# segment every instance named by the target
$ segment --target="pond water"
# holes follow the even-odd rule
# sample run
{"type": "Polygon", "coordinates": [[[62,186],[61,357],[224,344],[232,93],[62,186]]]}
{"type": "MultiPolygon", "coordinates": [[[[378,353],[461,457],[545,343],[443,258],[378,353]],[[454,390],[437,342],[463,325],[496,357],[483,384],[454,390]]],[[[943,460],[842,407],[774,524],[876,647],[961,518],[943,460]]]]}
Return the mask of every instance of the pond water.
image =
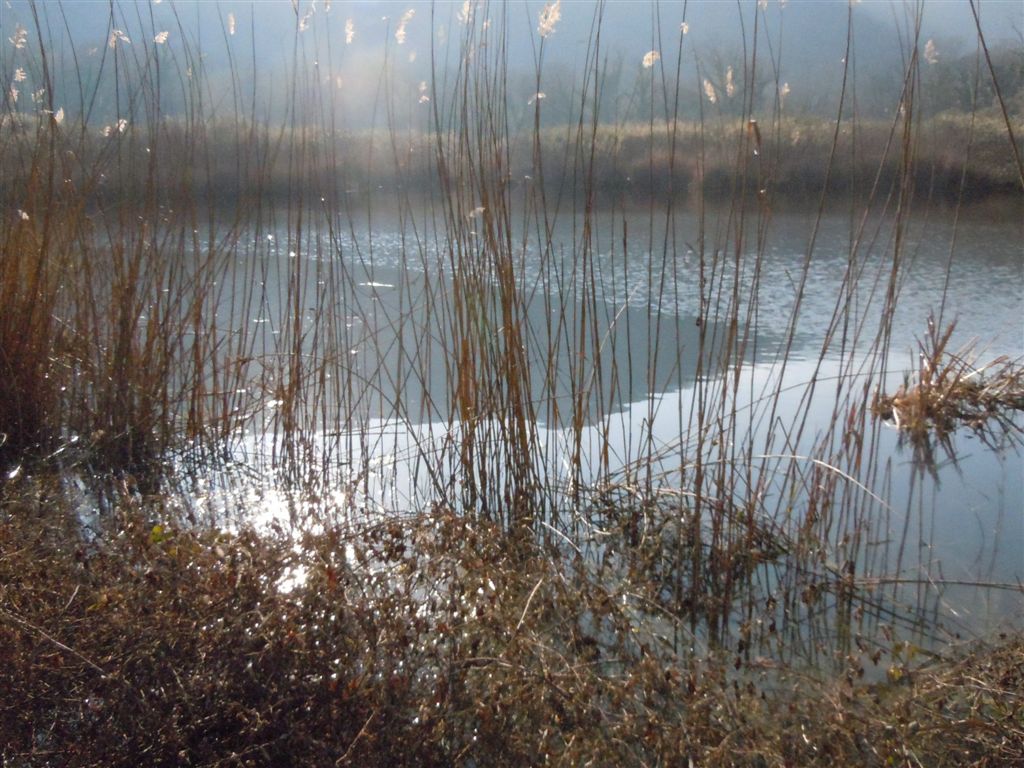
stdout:
{"type": "MultiPolygon", "coordinates": [[[[863,413],[873,391],[892,392],[918,364],[917,350],[931,319],[941,328],[956,321],[950,352],[975,339],[977,362],[1024,355],[1024,226],[1020,218],[971,213],[956,220],[949,210],[900,221],[888,216],[788,213],[742,219],[734,212],[610,213],[545,222],[513,215],[497,237],[470,215],[456,247],[433,211],[334,220],[301,235],[271,223],[243,237],[219,322],[245,331],[253,356],[326,358],[314,395],[300,397],[306,453],[334,479],[311,502],[287,492],[274,470],[284,455],[277,441],[280,373],[263,380],[264,391],[251,393],[262,408],[236,458],[255,473],[203,480],[195,492],[196,506],[219,521],[242,510],[247,522],[302,521],[309,510],[401,514],[436,498],[459,461],[465,426],[452,394],[461,374],[457,323],[478,323],[476,355],[508,349],[495,270],[484,268],[497,242],[506,246],[519,300],[512,317],[519,332],[534,427],[532,449],[544,465],[545,482],[566,488],[614,482],[625,488],[644,476],[684,494],[696,466],[728,462],[743,468],[762,515],[788,519],[804,514],[799,498],[819,469],[856,513],[856,521],[837,521],[870,540],[856,548],[860,578],[888,583],[905,598],[915,592],[953,632],[1003,626],[1024,613],[1024,595],[1011,587],[1024,581],[1024,463],[1017,443],[999,437],[995,446],[964,429],[926,457],[894,429],[863,413]],[[480,267],[477,315],[459,314],[455,274],[480,267]],[[884,311],[889,290],[897,297],[890,318],[884,311]],[[809,472],[798,484],[793,482],[792,465],[809,472]],[[325,307],[336,321],[324,326],[325,307]]],[[[485,378],[474,385],[506,393],[507,381],[485,378]]],[[[500,441],[505,433],[496,410],[488,433],[500,441]]],[[[728,491],[739,493],[735,473],[728,491]]]]}

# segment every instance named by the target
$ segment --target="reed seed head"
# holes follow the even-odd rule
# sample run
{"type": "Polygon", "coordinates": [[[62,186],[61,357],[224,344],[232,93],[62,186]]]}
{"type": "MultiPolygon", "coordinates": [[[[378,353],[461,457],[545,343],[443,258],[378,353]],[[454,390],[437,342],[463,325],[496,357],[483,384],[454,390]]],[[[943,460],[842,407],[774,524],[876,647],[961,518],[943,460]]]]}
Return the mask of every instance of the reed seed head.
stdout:
{"type": "Polygon", "coordinates": [[[703,81],[703,88],[706,97],[711,104],[717,103],[717,93],[712,83],[706,77],[703,81]]]}
{"type": "Polygon", "coordinates": [[[561,0],[555,0],[555,3],[547,3],[541,11],[539,17],[538,32],[542,38],[546,38],[554,33],[556,24],[561,18],[561,0]]]}
{"type": "Polygon", "coordinates": [[[109,49],[114,49],[118,42],[121,42],[125,44],[130,44],[131,41],[124,31],[115,28],[110,34],[107,45],[109,49]]]}
{"type": "Polygon", "coordinates": [[[27,29],[20,24],[16,24],[14,35],[8,38],[9,42],[13,45],[15,49],[24,49],[27,44],[27,39],[28,33],[27,29]]]}
{"type": "Polygon", "coordinates": [[[415,14],[415,10],[410,8],[401,17],[395,33],[395,37],[398,44],[401,45],[405,43],[407,34],[406,29],[408,24],[415,14]]]}

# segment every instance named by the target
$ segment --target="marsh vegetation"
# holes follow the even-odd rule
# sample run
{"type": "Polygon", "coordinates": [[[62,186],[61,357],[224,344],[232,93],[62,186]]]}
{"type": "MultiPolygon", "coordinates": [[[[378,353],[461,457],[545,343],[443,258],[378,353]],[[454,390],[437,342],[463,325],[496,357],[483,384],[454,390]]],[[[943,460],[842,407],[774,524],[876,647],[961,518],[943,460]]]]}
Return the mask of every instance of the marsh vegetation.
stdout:
{"type": "Polygon", "coordinates": [[[6,701],[0,708],[0,752],[12,765],[509,764],[1010,764],[1024,759],[1021,556],[1022,258],[1021,82],[1013,54],[988,45],[978,21],[963,105],[944,102],[934,43],[921,37],[920,12],[900,31],[905,61],[890,103],[859,113],[851,5],[839,87],[825,114],[790,109],[766,2],[740,7],[748,49],[727,69],[689,52],[689,22],[653,8],[654,49],[637,52],[635,85],[612,89],[602,4],[595,4],[556,120],[545,110],[561,4],[529,7],[530,66],[517,70],[509,47],[522,20],[504,4],[418,5],[379,28],[381,64],[371,87],[343,88],[356,23],[336,6],[295,3],[287,67],[259,89],[257,36],[228,11],[211,31],[190,28],[186,5],[111,4],[106,32],[89,54],[59,6],[19,3],[4,20],[0,171],[0,633],[6,701]],[[428,31],[418,82],[408,80],[406,34],[421,20],[428,31]],[[346,126],[346,115],[370,97],[373,119],[346,126]],[[223,47],[227,67],[215,71],[207,56],[223,47]],[[603,106],[619,93],[626,112],[603,106]]]}

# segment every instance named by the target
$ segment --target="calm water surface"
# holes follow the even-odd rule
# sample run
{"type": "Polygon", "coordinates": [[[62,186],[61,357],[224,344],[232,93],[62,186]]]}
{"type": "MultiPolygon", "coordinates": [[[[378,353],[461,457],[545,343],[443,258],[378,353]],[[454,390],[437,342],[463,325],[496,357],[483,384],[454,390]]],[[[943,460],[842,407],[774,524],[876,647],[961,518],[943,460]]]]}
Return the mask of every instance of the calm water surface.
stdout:
{"type": "MultiPolygon", "coordinates": [[[[954,229],[949,212],[915,219],[897,233],[892,221],[827,214],[817,227],[807,214],[775,214],[764,230],[720,212],[699,220],[692,214],[599,216],[585,249],[579,220],[561,219],[548,240],[521,222],[510,238],[524,302],[524,337],[530,360],[539,441],[553,477],[566,462],[567,424],[574,386],[570,372],[579,352],[571,331],[584,303],[597,318],[587,363],[599,396],[590,401],[581,435],[585,462],[598,477],[597,446],[608,443],[606,472],[624,472],[656,446],[656,471],[678,472],[694,439],[692,412],[698,387],[734,374],[715,363],[725,339],[730,301],[740,308],[737,326],[747,339],[735,390],[737,434],[766,449],[753,454],[770,464],[772,455],[809,455],[833,416],[836,386],[893,391],[916,364],[916,349],[931,316],[941,327],[956,321],[952,350],[975,339],[980,363],[1000,355],[1024,356],[1024,225],[1013,218],[964,216],[954,229]],[[896,306],[887,358],[872,357],[896,243],[901,253],[896,306]],[[785,432],[804,406],[809,418],[799,437],[785,432]],[[726,308],[708,328],[707,303],[726,308]],[[777,386],[783,391],[773,409],[763,396],[777,386]],[[839,324],[833,319],[839,297],[849,309],[839,324]],[[702,317],[706,339],[703,360],[699,352],[702,317]],[[800,302],[800,313],[791,334],[793,308],[800,302]]],[[[345,405],[361,427],[331,453],[339,463],[361,468],[358,482],[339,495],[360,493],[360,507],[388,511],[413,509],[432,493],[427,468],[436,446],[458,426],[446,397],[451,376],[449,329],[440,311],[452,280],[446,241],[428,226],[395,216],[376,215],[370,224],[340,223],[336,232],[315,231],[298,241],[282,228],[254,234],[248,256],[260,275],[259,298],[240,319],[225,309],[224,322],[260,329],[255,349],[272,347],[285,324],[284,307],[298,284],[308,296],[310,328],[328,287],[342,285],[330,297],[346,305],[339,343],[349,355],[345,405]]],[[[1020,591],[981,588],[974,584],[1024,582],[1024,460],[1012,444],[997,450],[964,430],[927,468],[892,427],[872,423],[871,470],[855,481],[878,498],[874,572],[896,580],[952,583],[936,593],[936,612],[950,625],[977,628],[1010,622],[1024,611],[1020,591]]],[[[296,518],[296,503],[271,486],[247,488],[239,505],[237,483],[211,483],[198,496],[212,514],[225,514],[236,506],[266,518],[296,518]]],[[[266,436],[253,434],[246,455],[267,455],[266,436]]]]}

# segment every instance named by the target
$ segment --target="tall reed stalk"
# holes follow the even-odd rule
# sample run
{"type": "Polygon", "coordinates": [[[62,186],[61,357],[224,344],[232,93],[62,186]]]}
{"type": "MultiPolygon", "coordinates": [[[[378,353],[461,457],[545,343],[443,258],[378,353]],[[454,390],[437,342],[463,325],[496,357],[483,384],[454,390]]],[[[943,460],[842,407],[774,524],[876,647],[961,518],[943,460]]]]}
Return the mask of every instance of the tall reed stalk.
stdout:
{"type": "Polygon", "coordinates": [[[723,94],[716,90],[684,34],[655,19],[637,89],[647,112],[620,126],[601,121],[607,73],[603,4],[596,4],[579,69],[572,120],[556,130],[541,125],[546,66],[560,5],[550,3],[539,22],[532,73],[537,94],[526,113],[513,109],[510,30],[517,21],[503,4],[483,3],[456,24],[450,50],[434,42],[417,118],[401,123],[395,49],[389,33],[369,130],[345,131],[345,101],[328,73],[346,64],[339,37],[307,35],[308,17],[296,12],[283,102],[267,104],[241,84],[242,69],[260,58],[254,40],[245,51],[231,16],[221,31],[230,62],[227,85],[216,85],[181,9],[173,44],[144,12],[131,21],[143,36],[130,44],[117,34],[136,8],[115,3],[95,74],[85,75],[73,53],[52,59],[66,40],[60,9],[31,3],[32,41],[5,53],[0,72],[26,67],[46,88],[45,109],[4,101],[0,289],[0,430],[5,460],[55,452],[94,469],[157,478],[171,460],[208,468],[238,458],[317,499],[345,488],[341,513],[355,513],[386,497],[396,506],[448,508],[497,523],[504,532],[541,534],[555,547],[589,547],[604,567],[645,574],[643,598],[665,608],[679,637],[702,630],[718,643],[738,632],[746,649],[791,631],[797,644],[804,619],[829,605],[830,630],[849,641],[867,596],[857,588],[871,562],[869,543],[889,522],[874,448],[879,428],[868,419],[873,384],[887,375],[893,320],[911,258],[906,234],[920,191],[920,23],[909,30],[902,94],[868,159],[857,137],[867,130],[854,106],[854,70],[846,63],[836,113],[817,127],[823,167],[815,169],[813,216],[785,309],[763,294],[774,216],[798,147],[775,52],[766,55],[763,10],[741,7],[737,20],[753,32],[723,94]],[[849,223],[845,274],[794,407],[792,368],[824,218],[839,178],[861,178],[872,167],[871,183],[843,199],[849,223]],[[780,95],[769,108],[756,106],[755,85],[764,70],[780,95]],[[680,391],[671,440],[658,433],[671,391],[680,391]],[[704,94],[697,117],[684,114],[680,92],[693,84],[704,94]],[[622,438],[624,404],[639,399],[643,413],[622,438]],[[785,312],[781,338],[765,339],[764,317],[785,312]],[[383,196],[368,180],[409,179],[383,196]],[[73,84],[54,102],[54,71],[73,84]],[[396,228],[398,245],[385,247],[384,226],[396,228]],[[388,479],[400,464],[410,479],[388,479]],[[830,418],[815,420],[824,399],[830,418]],[[823,373],[838,359],[838,377],[823,373]]]}

